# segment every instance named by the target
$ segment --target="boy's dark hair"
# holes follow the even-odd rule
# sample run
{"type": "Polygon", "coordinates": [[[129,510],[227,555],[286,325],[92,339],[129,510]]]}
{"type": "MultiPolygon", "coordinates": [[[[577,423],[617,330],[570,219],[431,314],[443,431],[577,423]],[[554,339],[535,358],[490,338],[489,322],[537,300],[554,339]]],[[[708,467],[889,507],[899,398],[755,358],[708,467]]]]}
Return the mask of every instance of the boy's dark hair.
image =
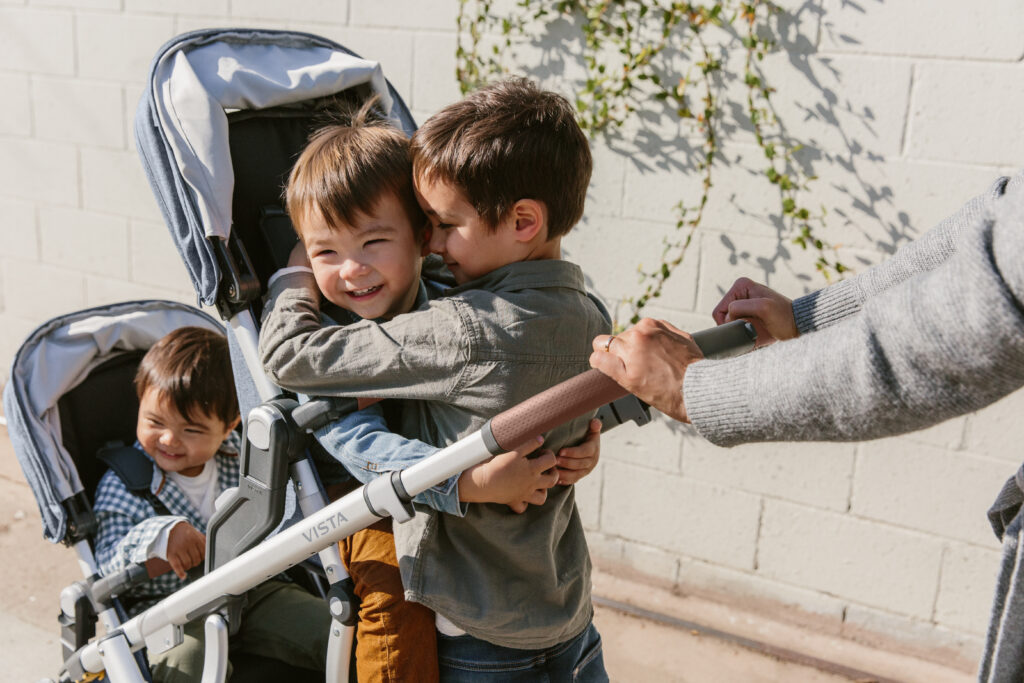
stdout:
{"type": "Polygon", "coordinates": [[[220,420],[228,426],[239,416],[239,411],[226,338],[222,335],[202,327],[182,327],[164,336],[151,347],[141,361],[134,381],[139,400],[151,388],[156,390],[161,398],[170,402],[183,417],[192,420],[196,411],[220,420]]]}
{"type": "Polygon", "coordinates": [[[301,223],[310,209],[318,210],[333,228],[341,224],[353,225],[358,213],[370,214],[388,190],[400,201],[419,239],[426,224],[426,219],[416,200],[413,188],[408,137],[382,116],[377,108],[377,98],[373,97],[357,110],[350,108],[333,113],[335,121],[315,131],[290,172],[285,192],[286,207],[297,233],[301,234],[301,223]]]}
{"type": "Polygon", "coordinates": [[[461,190],[487,225],[494,229],[520,199],[534,199],[545,203],[548,215],[548,240],[566,234],[581,218],[592,169],[592,159],[588,141],[576,121],[573,108],[566,99],[555,93],[542,90],[526,78],[514,78],[485,87],[446,107],[428,119],[412,138],[413,173],[417,181],[444,182],[461,190]]]}

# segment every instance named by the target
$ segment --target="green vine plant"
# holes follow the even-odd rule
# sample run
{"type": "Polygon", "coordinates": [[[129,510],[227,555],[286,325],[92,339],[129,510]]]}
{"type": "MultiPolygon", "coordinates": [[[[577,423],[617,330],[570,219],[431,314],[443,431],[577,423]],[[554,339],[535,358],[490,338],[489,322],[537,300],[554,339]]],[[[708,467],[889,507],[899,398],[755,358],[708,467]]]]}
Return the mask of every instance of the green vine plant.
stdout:
{"type": "Polygon", "coordinates": [[[767,0],[720,0],[706,3],[629,0],[517,0],[510,9],[508,0],[501,3],[502,17],[496,14],[493,0],[460,0],[457,22],[456,74],[463,94],[507,75],[516,66],[510,56],[514,44],[562,19],[582,28],[585,78],[575,94],[579,125],[592,136],[620,129],[632,118],[660,106],[685,123],[701,142],[693,164],[701,179],[699,196],[681,198],[674,207],[676,230],[664,242],[659,264],[652,268],[639,267],[642,293],[628,300],[631,324],[639,320],[645,307],[662,294],[665,283],[682,263],[711,196],[715,171],[721,162],[719,147],[724,117],[719,102],[723,81],[739,76],[728,69],[740,61],[729,57],[742,49],[742,81],[747,87],[745,114],[765,160],[764,175],[778,189],[780,221],[784,236],[802,248],[816,250],[816,269],[828,282],[847,271],[833,245],[821,236],[825,225],[825,210],[813,211],[803,203],[813,177],[796,159],[801,146],[789,139],[773,110],[772,89],[759,66],[766,54],[778,48],[774,36],[782,10],[767,0]]]}

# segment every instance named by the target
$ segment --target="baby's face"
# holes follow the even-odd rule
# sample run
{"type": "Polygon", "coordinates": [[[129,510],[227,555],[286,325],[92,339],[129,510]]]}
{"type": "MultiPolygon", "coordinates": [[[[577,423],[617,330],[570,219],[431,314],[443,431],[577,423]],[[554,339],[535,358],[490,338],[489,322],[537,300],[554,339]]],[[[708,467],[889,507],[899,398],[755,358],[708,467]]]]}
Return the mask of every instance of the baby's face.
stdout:
{"type": "Polygon", "coordinates": [[[317,210],[308,212],[302,224],[303,242],[318,285],[325,297],[333,303],[365,319],[389,318],[412,309],[418,289],[424,248],[401,203],[392,193],[385,193],[370,214],[359,213],[353,225],[332,226],[317,210]]]}
{"type": "Polygon", "coordinates": [[[189,418],[184,417],[167,398],[154,388],[150,386],[141,397],[137,425],[137,439],[144,449],[164,472],[175,472],[191,477],[201,473],[206,462],[212,459],[234,426],[225,424],[218,418],[197,411],[189,418]]]}

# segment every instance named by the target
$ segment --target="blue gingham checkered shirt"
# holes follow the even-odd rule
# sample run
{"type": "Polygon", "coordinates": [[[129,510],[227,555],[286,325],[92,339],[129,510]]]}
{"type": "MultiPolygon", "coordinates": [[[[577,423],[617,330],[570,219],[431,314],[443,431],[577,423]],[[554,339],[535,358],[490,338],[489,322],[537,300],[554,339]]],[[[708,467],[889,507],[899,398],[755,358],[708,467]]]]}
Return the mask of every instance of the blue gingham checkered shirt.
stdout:
{"type": "MultiPolygon", "coordinates": [[[[95,543],[95,551],[101,574],[109,575],[122,570],[131,563],[142,563],[149,559],[149,549],[162,530],[180,521],[186,521],[205,535],[208,519],[203,518],[181,489],[158,467],[136,441],[134,447],[153,463],[153,476],[150,491],[167,509],[170,515],[159,515],[150,500],[129,491],[119,476],[110,469],[104,474],[97,488],[94,506],[98,527],[95,543]]],[[[140,612],[163,597],[180,589],[187,582],[180,580],[172,571],[147,582],[127,594],[131,614],[140,612]]],[[[239,469],[237,453],[237,436],[233,433],[224,443],[214,459],[217,470],[217,491],[219,496],[224,490],[238,485],[239,469]]]]}

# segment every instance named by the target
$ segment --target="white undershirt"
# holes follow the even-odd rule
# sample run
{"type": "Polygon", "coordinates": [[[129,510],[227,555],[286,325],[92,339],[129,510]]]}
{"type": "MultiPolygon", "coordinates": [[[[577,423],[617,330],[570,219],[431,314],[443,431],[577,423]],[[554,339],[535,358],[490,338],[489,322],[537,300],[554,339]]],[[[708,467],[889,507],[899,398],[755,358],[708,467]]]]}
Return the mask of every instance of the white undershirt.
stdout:
{"type": "Polygon", "coordinates": [[[467,632],[461,629],[440,613],[435,613],[435,625],[438,632],[448,636],[458,636],[465,635],[467,632]]]}
{"type": "Polygon", "coordinates": [[[212,458],[204,464],[203,469],[199,474],[193,477],[185,476],[177,472],[169,472],[167,477],[179,487],[199,513],[200,517],[204,522],[208,522],[214,511],[214,502],[217,497],[217,466],[212,458]]]}
{"type": "MultiPolygon", "coordinates": [[[[176,472],[169,472],[165,475],[179,487],[193,506],[199,513],[200,517],[204,522],[208,522],[215,509],[214,503],[217,497],[217,466],[212,458],[205,463],[202,471],[196,477],[188,477],[176,472]]],[[[151,545],[148,556],[166,559],[166,550],[169,533],[176,523],[163,528],[151,545]]]]}

